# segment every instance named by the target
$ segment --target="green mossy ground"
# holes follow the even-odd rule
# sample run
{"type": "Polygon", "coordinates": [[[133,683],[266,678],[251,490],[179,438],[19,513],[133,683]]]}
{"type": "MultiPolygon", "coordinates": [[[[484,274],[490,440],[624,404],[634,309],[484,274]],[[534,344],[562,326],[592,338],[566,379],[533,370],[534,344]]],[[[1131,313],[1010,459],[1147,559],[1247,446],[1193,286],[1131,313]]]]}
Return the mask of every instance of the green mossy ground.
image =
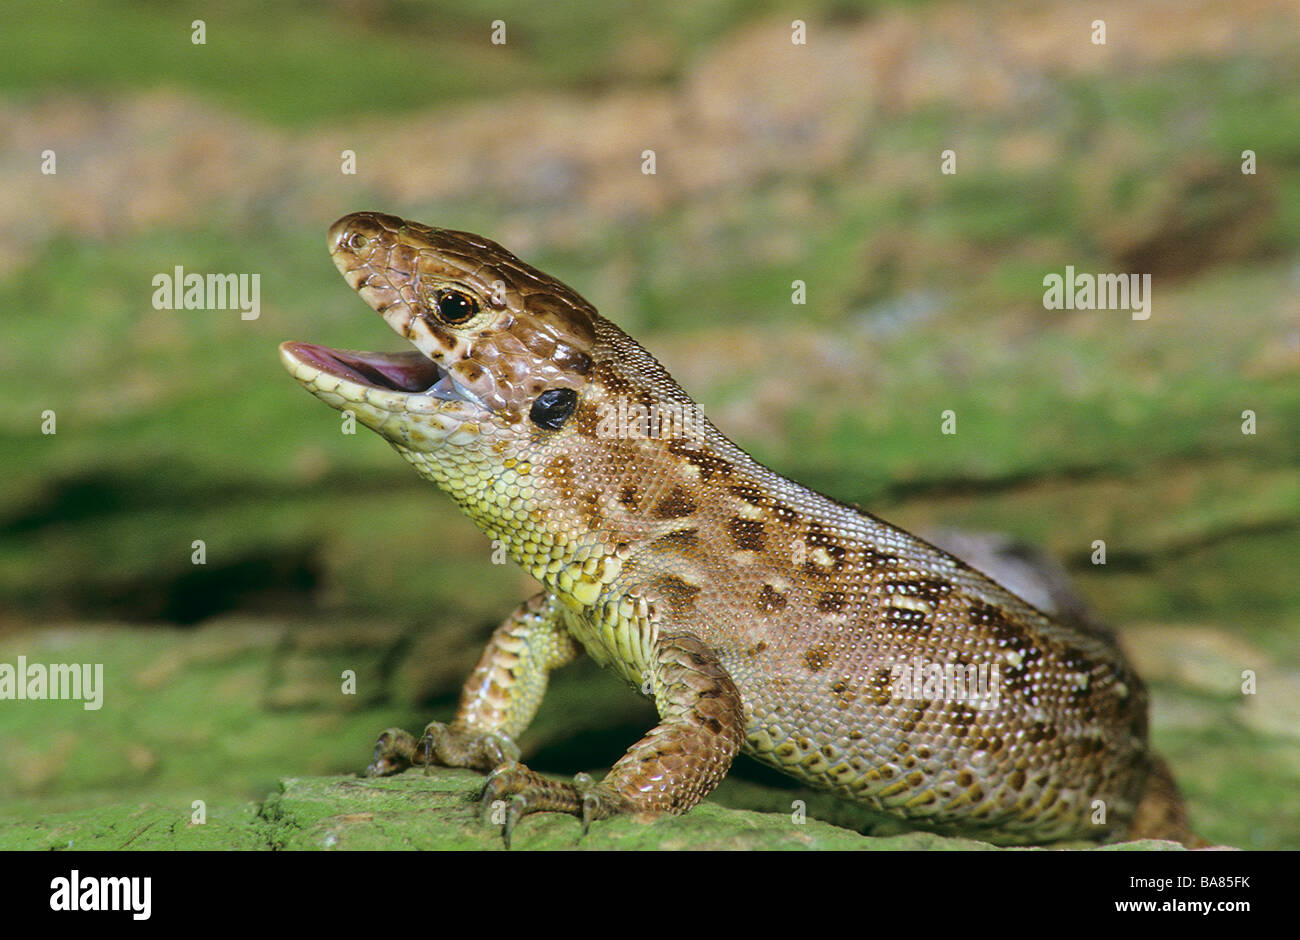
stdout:
{"type": "MultiPolygon", "coordinates": [[[[262,802],[210,807],[204,823],[196,824],[189,809],[154,802],[48,814],[0,824],[0,844],[9,849],[57,850],[505,850],[500,827],[480,817],[476,796],[482,788],[482,777],[468,771],[441,770],[428,775],[414,772],[382,780],[348,777],[290,778],[262,802]]],[[[526,817],[515,829],[511,848],[518,850],[958,850],[997,850],[987,843],[916,832],[874,838],[812,818],[795,823],[790,816],[728,808],[708,802],[686,815],[645,823],[626,818],[596,822],[584,837],[576,817],[549,815],[526,817]]],[[[1182,848],[1174,843],[1145,841],[1109,845],[1105,850],[1182,848]]]]}

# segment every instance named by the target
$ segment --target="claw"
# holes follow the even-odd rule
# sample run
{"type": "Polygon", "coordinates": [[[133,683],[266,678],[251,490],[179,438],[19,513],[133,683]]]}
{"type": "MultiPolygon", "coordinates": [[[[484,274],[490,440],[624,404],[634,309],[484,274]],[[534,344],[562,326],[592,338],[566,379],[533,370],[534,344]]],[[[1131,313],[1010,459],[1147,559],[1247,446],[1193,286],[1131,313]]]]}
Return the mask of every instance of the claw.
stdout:
{"type": "Polygon", "coordinates": [[[366,775],[374,777],[383,775],[381,760],[389,740],[389,736],[388,732],[384,732],[379,737],[372,753],[372,759],[366,769],[366,775]]]}
{"type": "Polygon", "coordinates": [[[414,743],[408,734],[400,729],[390,728],[381,733],[374,748],[371,761],[366,768],[366,775],[372,777],[385,776],[398,772],[410,764],[414,743]]]}
{"type": "Polygon", "coordinates": [[[517,823],[525,813],[527,801],[525,795],[517,794],[511,798],[507,809],[505,823],[503,829],[503,837],[506,850],[511,849],[511,839],[513,831],[517,823]]]}
{"type": "Polygon", "coordinates": [[[504,788],[499,782],[503,774],[512,770],[518,765],[514,762],[506,762],[497,767],[488,774],[480,799],[480,816],[492,808],[496,802],[503,801],[505,794],[501,792],[504,788]]]}
{"type": "Polygon", "coordinates": [[[445,730],[445,726],[437,722],[430,722],[425,729],[420,744],[422,750],[425,775],[430,775],[434,764],[434,751],[436,743],[436,733],[445,730]]]}
{"type": "Polygon", "coordinates": [[[581,808],[582,836],[586,836],[589,832],[590,824],[595,817],[599,806],[599,798],[592,790],[596,785],[594,779],[587,773],[577,773],[572,780],[581,798],[581,808]]]}
{"type": "MultiPolygon", "coordinates": [[[[527,800],[524,794],[506,792],[509,785],[502,777],[518,769],[520,765],[513,760],[501,764],[490,773],[485,783],[480,803],[480,819],[485,814],[495,809],[498,803],[503,803],[505,807],[505,815],[502,825],[503,841],[508,850],[511,846],[512,834],[517,823],[527,812],[527,800]]],[[[490,816],[489,821],[495,822],[490,816]]]]}

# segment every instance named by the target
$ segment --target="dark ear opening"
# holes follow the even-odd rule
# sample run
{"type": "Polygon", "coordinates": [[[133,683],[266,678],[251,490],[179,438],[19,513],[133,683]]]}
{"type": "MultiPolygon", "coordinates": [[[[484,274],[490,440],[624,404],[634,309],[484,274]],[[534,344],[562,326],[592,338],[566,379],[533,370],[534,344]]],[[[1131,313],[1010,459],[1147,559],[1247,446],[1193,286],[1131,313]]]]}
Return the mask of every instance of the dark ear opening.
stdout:
{"type": "Polygon", "coordinates": [[[576,406],[578,398],[577,392],[569,388],[557,388],[544,391],[535,399],[530,411],[530,418],[537,426],[550,430],[557,430],[561,428],[573,412],[576,406]]]}

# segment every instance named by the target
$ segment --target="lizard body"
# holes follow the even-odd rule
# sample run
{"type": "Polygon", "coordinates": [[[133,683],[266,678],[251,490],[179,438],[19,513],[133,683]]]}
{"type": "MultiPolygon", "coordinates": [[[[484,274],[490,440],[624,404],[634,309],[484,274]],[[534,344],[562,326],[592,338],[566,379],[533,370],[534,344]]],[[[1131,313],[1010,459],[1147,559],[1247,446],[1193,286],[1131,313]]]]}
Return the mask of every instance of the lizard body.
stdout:
{"type": "Polygon", "coordinates": [[[451,724],[431,723],[420,738],[394,728],[381,734],[370,773],[381,774],[432,763],[491,771],[484,799],[508,801],[507,833],[526,812],[562,811],[591,820],[629,811],[645,817],[686,811],[717,785],[740,750],[807,783],[925,828],[1014,844],[1179,833],[1181,814],[1165,774],[1147,747],[1147,692],[1121,652],[1104,634],[1057,622],[977,571],[907,532],[790,481],[760,464],[720,433],[652,356],[575,292],[486,239],[368,212],[339,219],[329,233],[332,258],[348,282],[416,350],[395,354],[343,352],[298,342],[281,346],[282,362],[308,391],[380,433],[424,477],[438,485],[544,587],[498,627],[465,689],[451,724]],[[661,721],[598,783],[580,774],[571,784],[543,778],[518,762],[517,744],[544,695],[548,673],[586,652],[653,696],[661,721]],[[1169,822],[1163,834],[1142,822],[1154,813],[1169,822]],[[979,697],[969,694],[981,675],[994,680],[979,697]]]}

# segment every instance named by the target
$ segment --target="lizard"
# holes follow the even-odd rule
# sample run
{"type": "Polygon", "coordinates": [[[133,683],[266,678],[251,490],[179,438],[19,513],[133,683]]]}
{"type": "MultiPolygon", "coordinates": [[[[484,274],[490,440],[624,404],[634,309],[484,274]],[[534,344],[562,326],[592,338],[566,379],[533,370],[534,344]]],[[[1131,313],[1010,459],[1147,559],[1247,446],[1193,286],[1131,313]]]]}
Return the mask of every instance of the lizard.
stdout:
{"type": "Polygon", "coordinates": [[[488,773],[482,803],[504,807],[504,841],[527,814],[559,811],[590,822],[628,813],[643,820],[687,812],[715,788],[741,751],[802,781],[916,828],[1010,845],[1151,836],[1187,839],[1185,815],[1171,776],[1148,744],[1148,692],[1111,635],[1051,617],[947,552],[868,513],[799,485],[761,464],[719,431],[651,354],[572,289],[484,237],[373,212],[356,212],[329,228],[329,254],[350,287],[414,348],[391,354],[338,350],[300,341],[280,345],[281,362],[305,390],[376,432],[539,582],[542,590],[518,606],[496,629],[464,687],[451,723],[430,722],[420,736],[392,727],[379,736],[367,774],[379,777],[419,766],[465,767],[488,773]],[[660,721],[598,781],[584,773],[562,782],[522,764],[518,742],[542,702],[551,672],[586,653],[652,697],[660,721]],[[960,685],[963,670],[973,689],[986,676],[982,699],[960,685]]]}

